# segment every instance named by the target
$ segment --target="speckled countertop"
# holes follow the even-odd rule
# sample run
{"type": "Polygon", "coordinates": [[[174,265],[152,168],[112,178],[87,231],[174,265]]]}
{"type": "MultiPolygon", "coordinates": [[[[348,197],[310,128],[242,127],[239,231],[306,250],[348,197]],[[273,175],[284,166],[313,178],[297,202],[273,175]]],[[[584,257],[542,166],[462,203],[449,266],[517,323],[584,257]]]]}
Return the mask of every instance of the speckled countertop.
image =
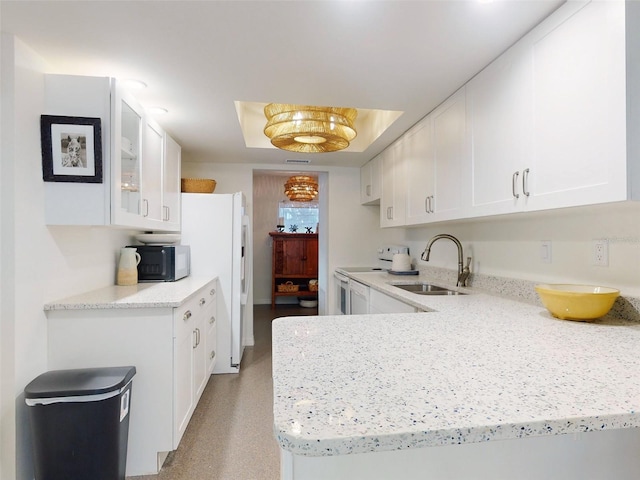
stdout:
{"type": "Polygon", "coordinates": [[[180,306],[204,286],[215,279],[215,277],[199,277],[189,276],[176,282],[158,282],[142,283],[132,286],[110,286],[51,302],[44,305],[44,311],[61,310],[113,309],[130,308],[171,308],[180,306]]]}
{"type": "Polygon", "coordinates": [[[385,273],[350,274],[353,278],[424,309],[426,313],[282,318],[273,322],[274,425],[279,446],[297,455],[322,456],[415,448],[640,426],[640,365],[640,323],[605,318],[590,323],[556,320],[543,307],[480,292],[462,296],[424,297],[392,288],[387,281],[401,281],[385,273]]]}

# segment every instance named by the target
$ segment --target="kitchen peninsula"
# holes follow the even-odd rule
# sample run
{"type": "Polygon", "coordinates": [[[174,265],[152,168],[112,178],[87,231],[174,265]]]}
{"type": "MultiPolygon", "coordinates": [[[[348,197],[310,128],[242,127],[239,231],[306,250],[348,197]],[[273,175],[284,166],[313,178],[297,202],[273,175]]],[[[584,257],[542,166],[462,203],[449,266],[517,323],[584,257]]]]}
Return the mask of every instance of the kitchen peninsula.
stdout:
{"type": "Polygon", "coordinates": [[[425,313],[283,318],[273,322],[274,430],[281,449],[283,479],[349,478],[356,479],[410,478],[431,479],[636,479],[640,471],[640,367],[640,323],[605,318],[594,322],[574,322],[555,319],[542,307],[468,289],[468,295],[427,297],[406,293],[388,284],[392,277],[385,273],[359,274],[357,280],[400,299],[415,298],[425,313]]]}

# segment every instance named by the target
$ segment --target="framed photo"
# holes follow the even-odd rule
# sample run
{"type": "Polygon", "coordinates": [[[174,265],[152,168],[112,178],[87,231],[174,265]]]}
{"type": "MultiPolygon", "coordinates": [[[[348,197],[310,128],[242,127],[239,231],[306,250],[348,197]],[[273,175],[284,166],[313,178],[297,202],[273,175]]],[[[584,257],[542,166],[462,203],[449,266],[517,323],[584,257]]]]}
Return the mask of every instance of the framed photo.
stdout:
{"type": "Polygon", "coordinates": [[[41,136],[43,175],[43,180],[50,182],[102,183],[103,177],[101,127],[101,122],[100,118],[41,115],[41,136]]]}

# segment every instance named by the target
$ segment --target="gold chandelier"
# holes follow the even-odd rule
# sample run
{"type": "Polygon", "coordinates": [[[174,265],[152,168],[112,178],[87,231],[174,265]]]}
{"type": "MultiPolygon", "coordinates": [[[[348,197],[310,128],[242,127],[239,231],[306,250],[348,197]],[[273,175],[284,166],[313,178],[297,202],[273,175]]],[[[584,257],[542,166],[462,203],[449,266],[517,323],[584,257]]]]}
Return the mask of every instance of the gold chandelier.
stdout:
{"type": "Polygon", "coordinates": [[[351,141],[357,134],[353,125],[357,116],[357,110],[353,108],[326,107],[270,103],[263,108],[267,121],[264,131],[265,135],[271,139],[271,143],[276,147],[285,150],[304,153],[317,153],[338,151],[348,147],[351,141]]]}
{"type": "Polygon", "coordinates": [[[289,178],[285,184],[285,193],[290,201],[300,201],[304,202],[313,200],[318,194],[318,184],[315,178],[304,175],[297,175],[289,178]]]}

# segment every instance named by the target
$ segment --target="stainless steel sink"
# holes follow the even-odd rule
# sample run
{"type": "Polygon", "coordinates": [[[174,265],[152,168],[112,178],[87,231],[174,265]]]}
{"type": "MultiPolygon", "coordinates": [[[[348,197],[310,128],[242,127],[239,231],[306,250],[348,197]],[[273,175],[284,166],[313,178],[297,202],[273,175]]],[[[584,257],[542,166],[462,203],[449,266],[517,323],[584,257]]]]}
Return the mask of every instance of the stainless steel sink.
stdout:
{"type": "Polygon", "coordinates": [[[392,283],[391,285],[397,288],[414,293],[421,295],[465,295],[465,293],[453,290],[428,283],[421,283],[402,284],[392,283]]]}

